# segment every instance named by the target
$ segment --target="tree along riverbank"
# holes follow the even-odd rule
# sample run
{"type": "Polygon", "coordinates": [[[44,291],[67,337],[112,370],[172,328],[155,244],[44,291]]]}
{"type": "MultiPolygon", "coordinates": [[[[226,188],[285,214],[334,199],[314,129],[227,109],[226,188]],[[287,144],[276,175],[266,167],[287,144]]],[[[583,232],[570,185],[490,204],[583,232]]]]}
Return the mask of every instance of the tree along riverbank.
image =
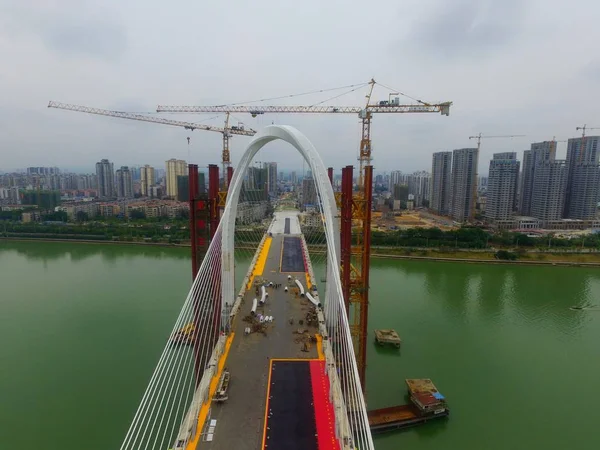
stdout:
{"type": "MultiPolygon", "coordinates": [[[[495,233],[476,227],[465,227],[455,230],[445,231],[435,228],[424,229],[416,228],[383,232],[372,230],[371,241],[373,248],[438,249],[448,253],[459,250],[478,251],[490,251],[500,249],[518,249],[517,253],[524,251],[542,251],[561,252],[600,251],[600,233],[566,237],[550,233],[544,236],[534,237],[521,233],[504,231],[495,233]]],[[[166,243],[173,244],[184,244],[190,240],[189,228],[187,220],[180,218],[166,221],[150,219],[128,221],[115,219],[80,223],[50,222],[24,223],[4,220],[0,222],[0,236],[15,237],[42,237],[64,239],[81,239],[105,241],[166,243]]],[[[266,229],[264,225],[237,225],[235,237],[249,243],[258,243],[266,229]]],[[[309,243],[325,243],[325,234],[322,228],[302,227],[304,234],[311,237],[309,243]]]]}
{"type": "MultiPolygon", "coordinates": [[[[530,250],[525,252],[515,249],[503,251],[516,256],[514,259],[497,259],[498,250],[478,250],[458,249],[454,251],[448,251],[443,249],[425,248],[405,248],[377,246],[372,248],[372,257],[380,259],[402,259],[425,260],[448,262],[464,262],[494,264],[554,265],[585,266],[600,266],[600,252],[590,249],[584,250],[557,251],[545,250],[530,250]]],[[[162,247],[189,248],[189,242],[174,243],[164,242],[131,241],[113,240],[99,240],[80,238],[73,238],[67,239],[55,237],[39,236],[21,237],[6,236],[0,237],[0,241],[45,242],[79,243],[94,244],[155,246],[162,247]]],[[[323,246],[308,245],[310,252],[320,253],[324,251],[323,246]]],[[[235,247],[241,250],[255,250],[254,246],[247,244],[235,247]]]]}

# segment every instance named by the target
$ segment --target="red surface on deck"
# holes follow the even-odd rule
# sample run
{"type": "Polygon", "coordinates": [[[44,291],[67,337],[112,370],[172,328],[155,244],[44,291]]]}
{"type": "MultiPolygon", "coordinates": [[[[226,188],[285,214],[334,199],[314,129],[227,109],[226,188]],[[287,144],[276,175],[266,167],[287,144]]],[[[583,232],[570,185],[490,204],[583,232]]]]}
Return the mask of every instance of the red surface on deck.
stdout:
{"type": "Polygon", "coordinates": [[[339,450],[340,448],[335,435],[335,420],[334,409],[329,397],[329,381],[325,369],[325,361],[321,360],[310,360],[310,369],[313,397],[314,410],[317,432],[319,450],[339,450]]]}

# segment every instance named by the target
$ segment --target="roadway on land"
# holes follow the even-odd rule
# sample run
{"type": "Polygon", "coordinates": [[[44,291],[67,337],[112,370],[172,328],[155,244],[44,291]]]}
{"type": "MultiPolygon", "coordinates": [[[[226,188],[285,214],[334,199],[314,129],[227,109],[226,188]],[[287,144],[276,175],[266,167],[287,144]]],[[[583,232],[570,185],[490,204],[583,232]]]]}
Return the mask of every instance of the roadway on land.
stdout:
{"type": "Polygon", "coordinates": [[[298,218],[299,211],[295,210],[285,210],[283,211],[276,211],[274,214],[274,219],[269,227],[268,232],[275,234],[288,234],[297,235],[301,234],[301,230],[300,225],[298,218]],[[288,231],[286,231],[286,219],[290,219],[289,222],[290,227],[288,231]]]}

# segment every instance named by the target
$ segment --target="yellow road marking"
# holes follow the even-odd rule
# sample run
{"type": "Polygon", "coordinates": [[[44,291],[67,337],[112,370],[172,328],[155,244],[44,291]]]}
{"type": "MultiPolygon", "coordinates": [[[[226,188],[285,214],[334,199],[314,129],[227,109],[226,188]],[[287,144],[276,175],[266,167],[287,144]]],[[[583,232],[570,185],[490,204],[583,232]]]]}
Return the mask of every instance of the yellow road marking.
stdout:
{"type": "Polygon", "coordinates": [[[272,241],[272,237],[267,237],[264,242],[260,253],[248,282],[246,289],[250,290],[256,276],[262,276],[269,252],[272,241]]]}
{"type": "Polygon", "coordinates": [[[323,350],[323,339],[321,335],[317,333],[315,336],[317,340],[317,347],[318,359],[320,360],[324,360],[325,358],[323,350]]]}
{"type": "Polygon", "coordinates": [[[307,271],[305,274],[306,276],[307,292],[310,292],[312,285],[309,273],[307,271]]]}
{"type": "Polygon", "coordinates": [[[283,253],[285,242],[285,238],[282,238],[281,243],[280,259],[280,263],[279,268],[280,273],[283,273],[282,269],[282,265],[283,253]]]}
{"type": "Polygon", "coordinates": [[[224,351],[219,360],[217,372],[211,381],[209,388],[209,394],[207,399],[202,405],[199,413],[197,430],[193,440],[189,442],[186,447],[186,450],[197,450],[197,448],[204,425],[208,416],[213,396],[216,391],[218,383],[221,377],[230,348],[234,338],[235,333],[232,332],[226,342],[224,351]]]}

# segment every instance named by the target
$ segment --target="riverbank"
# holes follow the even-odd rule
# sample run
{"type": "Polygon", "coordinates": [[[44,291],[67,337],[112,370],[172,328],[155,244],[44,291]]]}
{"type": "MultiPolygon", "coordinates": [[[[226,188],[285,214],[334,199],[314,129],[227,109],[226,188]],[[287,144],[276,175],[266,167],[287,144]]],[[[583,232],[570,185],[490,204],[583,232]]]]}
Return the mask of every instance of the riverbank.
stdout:
{"type": "MultiPolygon", "coordinates": [[[[495,251],[478,251],[459,250],[452,252],[442,251],[434,249],[415,249],[391,247],[387,249],[379,247],[373,250],[371,257],[379,259],[414,260],[426,260],[444,262],[459,262],[493,264],[546,265],[600,267],[600,252],[555,252],[539,251],[520,254],[518,259],[513,261],[495,259],[495,251]]],[[[1,237],[0,241],[23,242],[51,242],[120,245],[183,248],[189,248],[190,244],[186,242],[178,244],[163,242],[120,241],[104,240],[66,239],[40,238],[8,237],[1,237]]],[[[253,249],[255,248],[243,247],[243,249],[253,249]]]]}
{"type": "Polygon", "coordinates": [[[372,254],[372,258],[385,259],[410,260],[425,260],[443,262],[451,262],[495,264],[526,265],[542,265],[565,266],[600,267],[600,255],[593,261],[582,260],[575,254],[563,255],[565,254],[551,254],[547,260],[537,260],[527,259],[510,261],[506,260],[492,259],[494,254],[491,254],[492,258],[466,258],[463,256],[471,254],[466,253],[460,258],[448,256],[427,256],[405,255],[383,254],[372,254]]]}
{"type": "Polygon", "coordinates": [[[32,238],[18,237],[1,237],[0,242],[4,241],[17,242],[50,242],[73,243],[96,244],[102,245],[106,244],[111,245],[120,245],[143,246],[166,247],[170,247],[174,248],[178,247],[187,248],[191,247],[189,243],[182,243],[178,244],[165,242],[153,242],[131,241],[100,240],[78,239],[42,238],[30,237],[32,238]]]}
{"type": "Polygon", "coordinates": [[[571,251],[556,252],[539,250],[518,252],[518,249],[504,249],[513,252],[517,255],[517,260],[502,260],[495,257],[497,250],[474,250],[458,249],[454,251],[445,251],[437,249],[424,249],[394,248],[386,249],[379,247],[372,251],[372,257],[376,258],[393,259],[426,260],[445,262],[463,262],[493,264],[549,265],[588,266],[600,266],[600,252],[588,251],[583,252],[571,251]]]}

